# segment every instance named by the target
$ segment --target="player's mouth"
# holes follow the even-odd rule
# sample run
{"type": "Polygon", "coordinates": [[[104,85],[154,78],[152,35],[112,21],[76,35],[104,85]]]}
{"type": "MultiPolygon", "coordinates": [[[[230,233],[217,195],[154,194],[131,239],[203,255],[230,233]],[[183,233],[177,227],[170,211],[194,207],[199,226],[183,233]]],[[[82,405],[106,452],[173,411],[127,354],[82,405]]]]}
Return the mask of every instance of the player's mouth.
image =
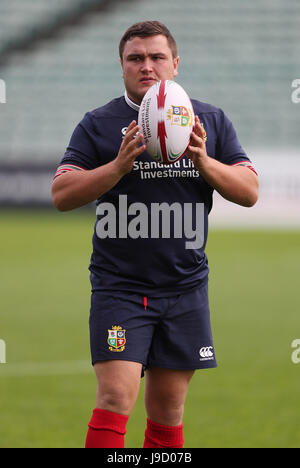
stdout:
{"type": "Polygon", "coordinates": [[[154,78],[146,77],[144,77],[140,79],[140,82],[144,84],[149,84],[151,85],[157,82],[158,81],[154,78]]]}

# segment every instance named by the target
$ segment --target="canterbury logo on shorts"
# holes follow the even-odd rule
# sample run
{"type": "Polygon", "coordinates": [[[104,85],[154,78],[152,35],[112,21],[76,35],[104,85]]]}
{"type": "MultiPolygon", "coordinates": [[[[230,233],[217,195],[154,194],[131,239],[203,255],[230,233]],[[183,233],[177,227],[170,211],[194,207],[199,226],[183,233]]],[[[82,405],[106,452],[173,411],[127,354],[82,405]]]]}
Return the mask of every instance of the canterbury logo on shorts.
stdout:
{"type": "Polygon", "coordinates": [[[209,346],[207,347],[203,347],[199,350],[200,360],[201,361],[209,360],[213,360],[214,358],[213,346],[209,346]]]}

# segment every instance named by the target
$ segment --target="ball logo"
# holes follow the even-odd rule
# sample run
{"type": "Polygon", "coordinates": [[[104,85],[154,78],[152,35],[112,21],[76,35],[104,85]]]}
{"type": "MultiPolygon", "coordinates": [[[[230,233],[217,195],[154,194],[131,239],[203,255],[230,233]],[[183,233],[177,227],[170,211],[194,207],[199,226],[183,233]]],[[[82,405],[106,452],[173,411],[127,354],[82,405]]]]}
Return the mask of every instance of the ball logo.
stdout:
{"type": "Polygon", "coordinates": [[[182,127],[191,126],[192,124],[192,110],[184,106],[177,106],[171,105],[171,108],[168,110],[167,115],[167,119],[171,121],[171,125],[178,125],[182,127]]]}
{"type": "Polygon", "coordinates": [[[148,144],[152,137],[152,134],[150,122],[150,110],[151,98],[149,98],[143,100],[140,108],[139,117],[140,121],[139,123],[141,126],[144,137],[144,141],[146,145],[148,144]]]}
{"type": "Polygon", "coordinates": [[[214,358],[213,347],[211,346],[207,346],[209,347],[203,347],[199,350],[200,360],[200,361],[209,360],[213,360],[214,358]]]}

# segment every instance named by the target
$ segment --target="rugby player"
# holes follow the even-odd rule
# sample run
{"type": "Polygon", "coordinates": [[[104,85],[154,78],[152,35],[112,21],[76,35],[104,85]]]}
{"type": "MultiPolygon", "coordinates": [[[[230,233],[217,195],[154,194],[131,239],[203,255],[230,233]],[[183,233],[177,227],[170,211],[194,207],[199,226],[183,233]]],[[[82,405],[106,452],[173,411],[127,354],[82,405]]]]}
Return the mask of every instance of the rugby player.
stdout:
{"type": "Polygon", "coordinates": [[[176,171],[153,161],[147,153],[137,121],[139,106],[147,90],[156,82],[163,79],[174,80],[178,74],[179,58],[175,40],[166,26],[156,21],[147,21],[131,26],[121,39],[119,51],[125,89],[124,95],[86,114],[74,131],[64,156],[59,165],[52,186],[53,202],[59,211],[68,211],[96,201],[97,209],[90,269],[91,288],[90,329],[91,357],[97,380],[96,404],[89,423],[86,441],[86,448],[123,447],[127,423],[138,396],[141,378],[145,371],[145,405],[147,417],[143,448],[167,447],[178,448],[183,446],[183,414],[188,387],[195,370],[217,367],[211,328],[208,295],[208,263],[205,251],[208,227],[208,215],[212,207],[212,196],[214,189],[227,200],[246,207],[254,206],[258,197],[258,178],[252,164],[239,143],[234,127],[220,108],[192,99],[196,120],[188,150],[182,159],[176,163],[176,171]],[[151,177],[144,176],[151,167],[151,177]]]}

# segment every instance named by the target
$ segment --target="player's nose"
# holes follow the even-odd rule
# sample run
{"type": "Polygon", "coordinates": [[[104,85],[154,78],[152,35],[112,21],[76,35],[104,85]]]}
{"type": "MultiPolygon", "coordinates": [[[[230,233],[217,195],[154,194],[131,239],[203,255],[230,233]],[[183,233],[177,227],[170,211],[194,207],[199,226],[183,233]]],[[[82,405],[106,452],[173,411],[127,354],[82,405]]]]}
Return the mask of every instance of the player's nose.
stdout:
{"type": "Polygon", "coordinates": [[[146,57],[143,62],[142,64],[141,71],[146,72],[152,71],[153,67],[153,61],[150,59],[152,58],[146,57]]]}

